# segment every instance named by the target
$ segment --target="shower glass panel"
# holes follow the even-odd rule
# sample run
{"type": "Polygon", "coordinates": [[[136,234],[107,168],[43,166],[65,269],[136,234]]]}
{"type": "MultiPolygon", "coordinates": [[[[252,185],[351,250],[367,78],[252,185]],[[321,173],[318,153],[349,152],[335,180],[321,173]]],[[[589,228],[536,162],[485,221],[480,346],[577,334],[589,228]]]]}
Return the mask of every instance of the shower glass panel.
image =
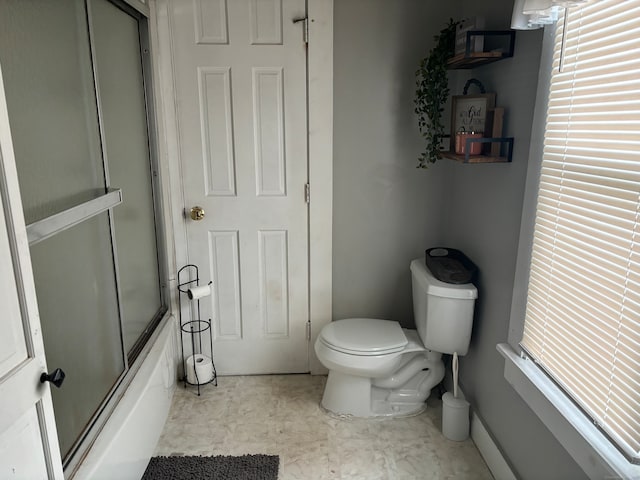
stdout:
{"type": "Polygon", "coordinates": [[[51,388],[52,393],[59,441],[62,455],[66,457],[72,446],[79,437],[125,368],[118,318],[118,307],[108,214],[106,212],[30,247],[48,368],[62,368],[67,375],[62,388],[51,388]]]}
{"type": "Polygon", "coordinates": [[[56,1],[0,1],[0,55],[7,95],[7,101],[26,223],[31,223],[104,194],[105,184],[101,157],[99,133],[84,2],[73,0],[56,1]]]}
{"type": "Polygon", "coordinates": [[[142,45],[148,35],[144,16],[120,2],[110,3],[106,0],[0,0],[0,55],[23,206],[31,244],[31,255],[48,368],[62,368],[67,375],[61,389],[51,388],[59,442],[65,468],[71,472],[117,402],[114,393],[122,384],[130,365],[167,309],[160,289],[165,272],[160,268],[158,240],[161,232],[154,207],[152,144],[149,134],[147,104],[148,86],[144,79],[142,45]],[[107,194],[110,188],[122,190],[122,203],[114,207],[113,193],[107,194]]]}
{"type": "Polygon", "coordinates": [[[126,352],[132,354],[146,329],[164,310],[161,295],[154,206],[143,71],[141,59],[140,37],[138,20],[106,0],[91,0],[89,4],[95,55],[98,93],[105,143],[104,148],[108,166],[110,185],[122,189],[123,204],[114,209],[115,228],[122,309],[123,336],[126,352]]]}

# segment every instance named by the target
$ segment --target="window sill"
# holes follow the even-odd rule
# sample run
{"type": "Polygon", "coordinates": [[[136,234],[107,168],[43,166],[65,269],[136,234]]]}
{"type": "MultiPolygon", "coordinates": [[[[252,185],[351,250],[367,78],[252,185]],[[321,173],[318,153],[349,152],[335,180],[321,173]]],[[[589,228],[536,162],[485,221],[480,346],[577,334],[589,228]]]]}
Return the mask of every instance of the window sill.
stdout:
{"type": "Polygon", "coordinates": [[[497,349],[505,359],[505,378],[578,464],[582,467],[590,479],[640,478],[640,465],[631,464],[582,413],[574,405],[565,395],[532,361],[520,357],[508,343],[497,344],[497,349]]]}

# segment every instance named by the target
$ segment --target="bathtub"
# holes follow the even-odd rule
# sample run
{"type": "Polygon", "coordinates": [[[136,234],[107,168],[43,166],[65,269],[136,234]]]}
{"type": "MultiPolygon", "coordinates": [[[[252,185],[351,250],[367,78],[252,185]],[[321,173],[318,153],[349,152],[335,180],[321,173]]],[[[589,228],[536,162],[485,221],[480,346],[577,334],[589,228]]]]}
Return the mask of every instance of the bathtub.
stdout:
{"type": "Polygon", "coordinates": [[[146,354],[117,405],[77,469],[73,479],[89,480],[140,479],[154,451],[167,417],[176,385],[176,377],[178,357],[177,349],[177,323],[175,317],[169,316],[161,321],[158,330],[141,355],[146,354]]]}

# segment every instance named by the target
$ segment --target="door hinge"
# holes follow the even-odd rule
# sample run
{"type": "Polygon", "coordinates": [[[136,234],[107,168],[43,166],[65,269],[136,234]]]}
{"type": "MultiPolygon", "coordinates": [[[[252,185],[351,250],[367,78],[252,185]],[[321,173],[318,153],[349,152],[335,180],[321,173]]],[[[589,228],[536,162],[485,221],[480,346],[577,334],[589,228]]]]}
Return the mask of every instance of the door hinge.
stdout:
{"type": "Polygon", "coordinates": [[[307,339],[310,343],[311,339],[311,323],[309,320],[306,325],[307,331],[307,339]]]}
{"type": "Polygon", "coordinates": [[[310,202],[310,185],[311,184],[307,183],[305,185],[305,201],[308,205],[310,202]]]}
{"type": "Polygon", "coordinates": [[[296,23],[303,22],[303,40],[305,44],[308,44],[309,40],[309,24],[308,17],[301,17],[303,18],[298,18],[293,20],[294,25],[296,23]]]}
{"type": "Polygon", "coordinates": [[[309,43],[309,19],[307,18],[305,18],[303,28],[304,26],[303,36],[305,45],[309,43]]]}

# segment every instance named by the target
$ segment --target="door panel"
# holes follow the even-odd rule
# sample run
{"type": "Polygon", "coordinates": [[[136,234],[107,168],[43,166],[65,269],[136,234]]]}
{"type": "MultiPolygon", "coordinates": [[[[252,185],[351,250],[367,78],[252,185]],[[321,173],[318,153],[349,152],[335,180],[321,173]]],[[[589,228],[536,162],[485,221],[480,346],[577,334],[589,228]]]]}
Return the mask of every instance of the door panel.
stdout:
{"type": "Polygon", "coordinates": [[[249,0],[227,2],[171,1],[172,42],[185,206],[187,211],[194,205],[204,207],[205,220],[187,222],[189,260],[202,268],[213,282],[213,295],[201,302],[202,316],[213,320],[215,362],[220,374],[283,373],[308,371],[308,243],[307,232],[308,210],[303,189],[307,181],[306,74],[306,46],[303,40],[303,25],[291,21],[305,15],[305,0],[249,0]]]}
{"type": "Polygon", "coordinates": [[[249,0],[250,12],[250,22],[251,30],[250,39],[252,45],[267,44],[282,45],[282,23],[283,19],[282,12],[282,0],[249,0]]]}
{"type": "Polygon", "coordinates": [[[239,269],[239,254],[238,230],[229,232],[219,231],[217,232],[209,232],[209,253],[212,266],[211,271],[211,278],[216,286],[215,291],[217,300],[214,305],[213,316],[216,320],[213,324],[215,338],[221,340],[238,340],[242,338],[242,326],[239,269]]]}
{"type": "Polygon", "coordinates": [[[287,338],[290,332],[288,309],[288,253],[287,231],[262,231],[258,232],[259,240],[258,244],[259,252],[259,283],[260,301],[261,323],[263,327],[263,336],[270,338],[287,338]]]}
{"type": "Polygon", "coordinates": [[[46,478],[47,468],[39,426],[38,407],[34,406],[28,410],[13,423],[0,438],[0,478],[10,478],[29,479],[46,478]],[[25,456],[25,452],[38,452],[30,456],[29,461],[21,463],[17,468],[13,459],[25,456]]]}
{"type": "MultiPolygon", "coordinates": [[[[21,322],[21,313],[16,286],[16,280],[10,265],[10,256],[3,257],[3,267],[0,271],[0,290],[7,293],[7,298],[3,305],[3,315],[0,315],[0,329],[3,333],[0,337],[0,378],[4,377],[13,369],[28,358],[24,328],[21,322]]],[[[0,252],[10,252],[8,239],[6,231],[0,231],[0,252]]],[[[4,221],[4,215],[0,210],[0,218],[4,221]]]]}
{"type": "Polygon", "coordinates": [[[256,171],[256,196],[286,196],[285,183],[285,173],[286,169],[284,148],[283,99],[283,74],[282,69],[275,68],[255,67],[252,70],[253,79],[252,83],[253,89],[254,140],[256,171]]]}
{"type": "Polygon", "coordinates": [[[44,350],[31,269],[28,247],[8,120],[2,76],[0,71],[0,257],[3,267],[0,271],[0,304],[4,307],[0,319],[0,375],[0,478],[30,479],[35,478],[63,479],[62,464],[58,447],[51,395],[47,384],[41,384],[39,378],[46,369],[44,350]]]}
{"type": "Polygon", "coordinates": [[[234,152],[233,147],[233,128],[232,117],[230,68],[204,67],[198,67],[198,81],[199,91],[202,107],[202,124],[204,159],[203,169],[206,176],[205,195],[210,196],[236,196],[234,152]]]}

